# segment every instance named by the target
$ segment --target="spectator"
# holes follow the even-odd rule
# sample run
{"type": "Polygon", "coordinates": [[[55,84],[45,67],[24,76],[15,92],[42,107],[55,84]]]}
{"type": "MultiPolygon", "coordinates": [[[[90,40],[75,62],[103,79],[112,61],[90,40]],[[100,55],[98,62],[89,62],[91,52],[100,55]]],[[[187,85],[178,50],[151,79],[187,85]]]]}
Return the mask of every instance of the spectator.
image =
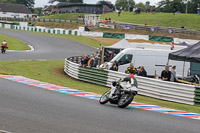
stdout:
{"type": "Polygon", "coordinates": [[[156,12],[156,8],[155,7],[152,9],[152,13],[155,14],[156,12]]]}
{"type": "Polygon", "coordinates": [[[100,53],[101,52],[97,51],[96,52],[95,58],[96,58],[100,57],[100,53]]]}
{"type": "Polygon", "coordinates": [[[98,51],[97,50],[94,57],[95,61],[96,67],[100,65],[100,52],[98,51]]]}
{"type": "Polygon", "coordinates": [[[111,23],[111,18],[109,17],[108,21],[109,19],[109,23],[111,23]]]}
{"type": "Polygon", "coordinates": [[[120,12],[121,12],[123,8],[122,9],[122,5],[120,8],[120,12]]]}
{"type": "Polygon", "coordinates": [[[147,9],[148,12],[150,12],[151,8],[150,4],[147,9]]]}
{"type": "Polygon", "coordinates": [[[118,16],[120,16],[121,12],[122,11],[118,11],[118,16]]]}
{"type": "Polygon", "coordinates": [[[116,61],[115,60],[112,64],[112,68],[111,66],[110,70],[117,71],[118,71],[118,62],[116,61]]]}
{"type": "Polygon", "coordinates": [[[105,21],[105,23],[108,23],[108,20],[106,16],[105,21]]]}
{"type": "Polygon", "coordinates": [[[138,76],[140,76],[147,77],[147,73],[145,69],[144,70],[144,66],[140,66],[138,70],[138,76]]]}
{"type": "Polygon", "coordinates": [[[172,66],[171,75],[170,81],[175,82],[177,82],[176,71],[175,72],[176,66],[172,66]]]}
{"type": "Polygon", "coordinates": [[[130,63],[130,66],[126,69],[125,73],[130,74],[137,74],[137,70],[133,65],[133,63],[130,63]]]}
{"type": "Polygon", "coordinates": [[[85,56],[82,56],[81,59],[81,66],[84,67],[85,63],[85,56]]]}
{"type": "Polygon", "coordinates": [[[89,60],[88,61],[88,67],[96,67],[96,64],[95,59],[93,55],[91,55],[89,60]]]}
{"type": "Polygon", "coordinates": [[[84,61],[84,67],[88,65],[89,58],[90,57],[86,55],[84,61]]]}
{"type": "Polygon", "coordinates": [[[170,81],[171,77],[171,72],[169,70],[169,66],[165,66],[165,70],[162,71],[161,75],[161,79],[164,81],[170,81]]]}

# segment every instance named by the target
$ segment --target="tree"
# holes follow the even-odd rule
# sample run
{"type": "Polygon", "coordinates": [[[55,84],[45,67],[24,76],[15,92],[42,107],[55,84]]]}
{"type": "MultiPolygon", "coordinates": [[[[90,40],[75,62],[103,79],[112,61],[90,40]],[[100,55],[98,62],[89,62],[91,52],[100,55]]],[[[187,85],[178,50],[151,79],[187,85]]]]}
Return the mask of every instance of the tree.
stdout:
{"type": "Polygon", "coordinates": [[[1,3],[7,3],[20,4],[24,4],[27,8],[32,9],[33,9],[35,2],[34,1],[36,0],[0,0],[1,3]]]}
{"type": "Polygon", "coordinates": [[[42,8],[38,7],[40,8],[34,8],[34,14],[38,14],[36,15],[40,16],[42,15],[42,8]]]}
{"type": "Polygon", "coordinates": [[[76,3],[83,3],[83,0],[49,0],[49,3],[59,2],[63,2],[76,3]]]}
{"type": "Polygon", "coordinates": [[[141,12],[145,12],[146,8],[144,4],[141,2],[135,5],[137,6],[135,7],[140,8],[140,10],[141,12]]]}
{"type": "Polygon", "coordinates": [[[124,10],[128,10],[128,0],[116,0],[115,6],[117,7],[115,8],[119,10],[122,6],[123,11],[124,10]]]}
{"type": "Polygon", "coordinates": [[[188,13],[195,13],[196,14],[197,13],[197,8],[198,8],[198,6],[200,7],[200,0],[190,0],[190,1],[189,0],[187,4],[188,4],[188,13]],[[199,5],[198,5],[199,4],[199,5]]]}
{"type": "Polygon", "coordinates": [[[130,8],[134,8],[135,6],[135,1],[133,0],[128,0],[128,3],[130,8]]]}
{"type": "Polygon", "coordinates": [[[145,4],[146,7],[150,6],[150,1],[146,1],[145,4]]]}
{"type": "Polygon", "coordinates": [[[35,0],[16,0],[17,5],[18,4],[22,4],[26,5],[26,7],[30,8],[28,9],[33,9],[35,2],[35,0]]]}
{"type": "Polygon", "coordinates": [[[158,11],[162,12],[166,12],[170,13],[174,12],[175,13],[177,11],[181,11],[179,12],[185,13],[185,5],[183,1],[184,0],[172,0],[174,1],[167,0],[163,0],[158,3],[159,7],[158,5],[158,11]]]}
{"type": "Polygon", "coordinates": [[[0,0],[0,3],[15,3],[17,1],[15,0],[0,0]]]}

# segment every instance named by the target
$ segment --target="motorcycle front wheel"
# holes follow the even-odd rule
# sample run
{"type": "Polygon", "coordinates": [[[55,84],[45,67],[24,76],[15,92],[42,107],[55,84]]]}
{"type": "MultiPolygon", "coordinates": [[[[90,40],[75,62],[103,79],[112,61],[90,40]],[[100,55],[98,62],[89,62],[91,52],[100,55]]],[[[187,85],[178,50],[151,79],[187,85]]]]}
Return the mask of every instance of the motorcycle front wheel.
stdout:
{"type": "Polygon", "coordinates": [[[106,92],[101,96],[100,100],[99,98],[99,103],[102,104],[106,104],[109,100],[108,95],[109,97],[110,91],[110,90],[106,92]]]}
{"type": "Polygon", "coordinates": [[[125,108],[126,107],[133,101],[134,97],[132,93],[127,93],[123,94],[118,102],[118,107],[121,108],[125,108]]]}

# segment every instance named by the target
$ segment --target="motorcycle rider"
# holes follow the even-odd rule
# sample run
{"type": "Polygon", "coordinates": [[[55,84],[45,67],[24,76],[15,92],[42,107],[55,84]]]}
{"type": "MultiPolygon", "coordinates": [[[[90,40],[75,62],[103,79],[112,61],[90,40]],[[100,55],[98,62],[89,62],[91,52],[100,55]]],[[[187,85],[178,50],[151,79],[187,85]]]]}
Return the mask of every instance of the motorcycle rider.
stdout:
{"type": "Polygon", "coordinates": [[[2,53],[5,53],[5,51],[8,47],[7,48],[7,43],[5,39],[2,43],[1,49],[2,47],[2,53]],[[4,51],[3,52],[3,50],[4,50],[4,51]]]}
{"type": "Polygon", "coordinates": [[[129,76],[126,77],[121,80],[121,82],[126,82],[126,85],[122,85],[120,84],[123,88],[129,90],[133,91],[134,97],[137,93],[138,89],[136,88],[138,88],[138,84],[136,79],[133,73],[132,75],[130,72],[129,76]]]}
{"type": "MultiPolygon", "coordinates": [[[[134,74],[128,74],[130,75],[122,79],[120,79],[120,86],[123,87],[121,88],[116,88],[116,91],[112,90],[114,91],[111,91],[110,96],[111,98],[111,96],[120,94],[121,90],[123,88],[124,89],[130,92],[132,92],[132,93],[134,96],[138,94],[137,93],[138,89],[137,91],[138,85],[137,80],[135,78],[134,74]]],[[[114,84],[115,84],[115,82],[113,82],[114,84]]],[[[114,86],[116,85],[114,85],[112,85],[114,86]]]]}

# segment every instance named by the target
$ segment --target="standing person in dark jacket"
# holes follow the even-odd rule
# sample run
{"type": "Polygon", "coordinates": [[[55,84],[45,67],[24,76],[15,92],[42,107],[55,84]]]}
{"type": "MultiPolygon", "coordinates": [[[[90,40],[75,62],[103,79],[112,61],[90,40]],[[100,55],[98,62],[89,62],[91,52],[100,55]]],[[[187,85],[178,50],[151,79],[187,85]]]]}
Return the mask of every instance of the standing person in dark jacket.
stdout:
{"type": "Polygon", "coordinates": [[[161,75],[161,79],[164,81],[170,81],[171,77],[171,72],[169,70],[169,66],[165,66],[165,70],[162,71],[161,75]]]}
{"type": "Polygon", "coordinates": [[[85,56],[82,56],[81,59],[81,66],[84,67],[85,63],[85,56]]]}
{"type": "Polygon", "coordinates": [[[147,73],[145,69],[144,70],[144,66],[140,66],[138,72],[138,76],[140,76],[147,77],[147,73]]]}
{"type": "Polygon", "coordinates": [[[88,66],[88,62],[90,59],[88,55],[86,55],[84,61],[84,67],[88,66]]]}

